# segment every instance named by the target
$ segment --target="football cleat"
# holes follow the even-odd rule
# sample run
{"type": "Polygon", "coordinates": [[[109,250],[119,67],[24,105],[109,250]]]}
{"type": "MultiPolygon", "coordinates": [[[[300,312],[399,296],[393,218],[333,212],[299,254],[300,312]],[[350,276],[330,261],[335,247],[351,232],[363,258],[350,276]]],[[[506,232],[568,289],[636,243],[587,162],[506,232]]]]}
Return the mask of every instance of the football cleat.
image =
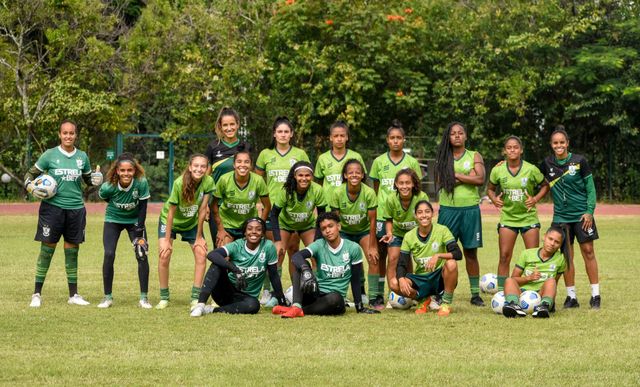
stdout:
{"type": "Polygon", "coordinates": [[[160,300],[158,304],[156,305],[155,309],[160,310],[166,309],[169,305],[170,301],[168,300],[160,300]]]}
{"type": "Polygon", "coordinates": [[[563,307],[566,309],[571,308],[577,308],[580,306],[578,302],[577,298],[572,298],[569,296],[566,297],[563,307]]]}
{"type": "Polygon", "coordinates": [[[450,304],[444,303],[441,305],[439,305],[439,309],[438,310],[437,315],[441,317],[448,317],[451,312],[451,308],[450,304]]]}
{"type": "Polygon", "coordinates": [[[429,305],[431,302],[431,297],[428,297],[419,307],[419,308],[415,310],[415,314],[424,314],[428,313],[429,309],[429,305]]]}
{"type": "Polygon", "coordinates": [[[485,305],[482,299],[479,295],[474,295],[470,300],[470,304],[476,306],[480,307],[485,306],[485,305]]]}
{"type": "Polygon", "coordinates": [[[382,295],[378,295],[370,302],[369,306],[379,311],[384,309],[385,308],[384,299],[382,295]]]}
{"type": "Polygon", "coordinates": [[[545,303],[543,303],[533,308],[535,309],[534,310],[532,314],[533,319],[534,318],[549,318],[550,314],[548,305],[545,303]]]}
{"type": "Polygon", "coordinates": [[[271,292],[269,290],[265,289],[262,291],[262,295],[259,301],[261,305],[265,305],[266,304],[271,300],[272,296],[271,292]]]}
{"type": "Polygon", "coordinates": [[[99,308],[108,308],[112,306],[113,305],[113,301],[112,298],[105,297],[97,306],[99,308]]]}
{"type": "Polygon", "coordinates": [[[83,306],[90,305],[90,303],[83,298],[83,297],[78,294],[74,294],[74,296],[70,297],[68,300],[68,304],[73,305],[78,305],[83,306]]]}
{"type": "Polygon", "coordinates": [[[268,308],[272,308],[278,305],[278,301],[276,297],[271,297],[271,298],[265,305],[264,303],[264,307],[268,308]]]}
{"type": "Polygon", "coordinates": [[[272,314],[278,315],[282,315],[288,312],[292,307],[291,306],[287,306],[275,305],[272,310],[272,314]]]}
{"type": "Polygon", "coordinates": [[[194,310],[195,307],[199,304],[197,299],[192,299],[190,303],[190,311],[194,310]]]}
{"type": "Polygon", "coordinates": [[[504,316],[509,318],[522,317],[526,317],[526,312],[521,308],[519,304],[512,302],[510,302],[505,304],[503,308],[503,314],[504,316]]]}
{"type": "Polygon", "coordinates": [[[146,297],[145,297],[139,300],[139,306],[144,309],[152,309],[153,307],[150,303],[146,297]]]}
{"type": "Polygon", "coordinates": [[[33,308],[38,308],[40,307],[42,302],[40,293],[35,293],[32,295],[32,299],[31,302],[29,306],[33,308]]]}
{"type": "Polygon", "coordinates": [[[281,315],[282,318],[293,318],[304,317],[304,313],[302,309],[296,306],[292,306],[287,312],[281,315]]]}
{"type": "Polygon", "coordinates": [[[191,309],[190,316],[193,317],[200,317],[204,315],[205,314],[204,307],[205,309],[205,304],[203,303],[198,303],[191,309]]]}
{"type": "Polygon", "coordinates": [[[361,296],[362,304],[364,305],[369,304],[369,300],[368,296],[364,293],[362,293],[361,296]]]}
{"type": "Polygon", "coordinates": [[[441,307],[442,300],[437,298],[438,297],[433,297],[432,296],[431,301],[429,304],[429,309],[435,311],[440,309],[441,307]]]}
{"type": "Polygon", "coordinates": [[[602,296],[599,295],[591,297],[590,301],[590,305],[591,309],[595,309],[596,310],[600,309],[601,301],[601,297],[602,296]]]}

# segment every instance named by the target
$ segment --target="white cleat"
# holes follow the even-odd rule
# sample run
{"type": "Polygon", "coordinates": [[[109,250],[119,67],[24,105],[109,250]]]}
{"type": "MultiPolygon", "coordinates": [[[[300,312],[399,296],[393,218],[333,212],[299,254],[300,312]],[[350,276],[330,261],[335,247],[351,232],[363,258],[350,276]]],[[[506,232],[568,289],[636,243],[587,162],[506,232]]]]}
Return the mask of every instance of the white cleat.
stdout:
{"type": "Polygon", "coordinates": [[[276,297],[273,297],[265,304],[264,305],[265,308],[272,308],[278,305],[278,301],[276,297]]]}
{"type": "Polygon", "coordinates": [[[29,306],[33,308],[38,308],[40,307],[42,302],[40,293],[35,293],[32,295],[32,299],[31,302],[29,306]]]}
{"type": "Polygon", "coordinates": [[[205,304],[203,303],[197,303],[192,309],[190,315],[192,317],[202,317],[205,313],[205,304]]]}
{"type": "Polygon", "coordinates": [[[366,294],[362,294],[361,296],[362,304],[364,305],[368,305],[369,303],[369,299],[367,295],[366,294]]]}
{"type": "Polygon", "coordinates": [[[139,306],[144,309],[152,309],[153,307],[149,302],[147,298],[146,297],[139,300],[139,306]]]}
{"type": "Polygon", "coordinates": [[[75,294],[75,295],[69,298],[68,300],[68,304],[72,305],[76,305],[83,306],[90,305],[90,303],[83,298],[83,297],[78,294],[75,294]]]}
{"type": "Polygon", "coordinates": [[[113,304],[113,300],[110,298],[106,298],[106,297],[97,305],[98,308],[102,308],[105,309],[111,307],[113,304]]]}
{"type": "Polygon", "coordinates": [[[169,300],[160,300],[158,304],[156,305],[155,309],[160,310],[162,310],[168,307],[169,305],[169,300]]]}
{"type": "Polygon", "coordinates": [[[271,300],[272,296],[271,292],[270,291],[265,289],[264,291],[263,289],[262,295],[259,301],[261,305],[265,305],[271,300]]]}

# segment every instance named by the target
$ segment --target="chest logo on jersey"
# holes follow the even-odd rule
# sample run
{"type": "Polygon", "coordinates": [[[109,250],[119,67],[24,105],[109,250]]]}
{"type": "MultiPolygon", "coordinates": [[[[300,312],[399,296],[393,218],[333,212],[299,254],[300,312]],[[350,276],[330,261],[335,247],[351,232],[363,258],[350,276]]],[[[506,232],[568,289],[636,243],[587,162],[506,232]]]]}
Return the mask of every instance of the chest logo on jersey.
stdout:
{"type": "Polygon", "coordinates": [[[463,168],[465,171],[469,171],[471,169],[471,165],[469,161],[465,161],[463,164],[463,168]]]}
{"type": "Polygon", "coordinates": [[[81,159],[76,159],[76,162],[78,169],[83,169],[84,165],[84,161],[81,159]]]}
{"type": "Polygon", "coordinates": [[[342,259],[344,263],[345,263],[349,262],[350,258],[349,252],[344,252],[342,255],[342,259]]]}
{"type": "Polygon", "coordinates": [[[309,201],[306,202],[306,205],[307,209],[312,209],[313,207],[313,202],[309,200],[309,201]]]}
{"type": "Polygon", "coordinates": [[[221,158],[222,156],[221,152],[218,150],[215,156],[217,158],[221,158]]]}
{"type": "Polygon", "coordinates": [[[359,209],[360,211],[364,211],[366,208],[366,206],[364,202],[360,202],[359,205],[359,209]]]}
{"type": "Polygon", "coordinates": [[[440,246],[438,242],[433,242],[431,248],[432,246],[432,251],[437,252],[440,246]]]}
{"type": "Polygon", "coordinates": [[[576,173],[577,169],[575,164],[572,164],[568,166],[569,175],[574,176],[576,173]]]}
{"type": "Polygon", "coordinates": [[[132,195],[133,199],[138,199],[139,197],[139,193],[137,189],[135,189],[132,191],[132,195]]]}
{"type": "Polygon", "coordinates": [[[551,177],[555,176],[555,172],[554,172],[552,167],[550,167],[549,170],[549,176],[551,177]]]}
{"type": "Polygon", "coordinates": [[[383,171],[389,171],[390,167],[389,165],[385,165],[383,168],[383,171]]]}
{"type": "Polygon", "coordinates": [[[290,159],[290,166],[292,167],[297,161],[295,158],[291,158],[293,159],[290,159]]]}
{"type": "Polygon", "coordinates": [[[528,182],[528,178],[527,177],[523,177],[522,179],[521,177],[521,187],[526,187],[528,182]]]}
{"type": "Polygon", "coordinates": [[[260,262],[265,262],[266,260],[266,254],[265,252],[261,252],[259,255],[259,258],[258,258],[260,262]]]}
{"type": "Polygon", "coordinates": [[[550,264],[550,270],[551,270],[555,271],[556,269],[556,264],[550,264]]]}
{"type": "Polygon", "coordinates": [[[255,191],[250,191],[248,194],[248,196],[249,200],[253,200],[255,197],[255,191]]]}

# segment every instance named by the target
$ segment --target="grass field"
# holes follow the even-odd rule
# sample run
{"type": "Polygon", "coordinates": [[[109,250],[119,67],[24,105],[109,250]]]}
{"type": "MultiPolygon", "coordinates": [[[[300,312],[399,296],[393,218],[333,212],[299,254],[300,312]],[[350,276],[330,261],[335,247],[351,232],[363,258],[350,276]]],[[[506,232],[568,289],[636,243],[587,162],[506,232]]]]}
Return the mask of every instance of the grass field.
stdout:
{"type": "MultiPolygon", "coordinates": [[[[468,284],[463,263],[460,267],[460,282],[454,298],[454,314],[444,319],[433,314],[418,316],[411,311],[385,311],[379,315],[358,315],[353,311],[336,318],[309,317],[284,321],[263,309],[257,316],[210,315],[199,319],[189,318],[188,307],[194,259],[186,245],[177,243],[171,267],[172,306],[163,311],[137,309],[138,286],[135,261],[128,245],[122,238],[116,261],[113,308],[102,311],[95,307],[102,297],[102,216],[88,216],[87,241],[80,250],[79,292],[93,304],[85,308],[66,305],[67,294],[62,248],[56,252],[43,292],[43,306],[39,309],[29,309],[38,244],[32,240],[37,220],[35,216],[1,216],[0,221],[1,268],[0,301],[0,384],[12,384],[188,385],[197,384],[232,385],[499,385],[640,385],[640,352],[638,283],[640,262],[640,222],[635,217],[597,217],[601,238],[596,244],[604,308],[599,311],[588,310],[589,289],[582,261],[578,256],[577,285],[581,308],[567,312],[561,309],[548,320],[520,319],[510,321],[486,308],[470,307],[468,284]]],[[[480,250],[481,273],[497,271],[496,217],[484,217],[485,248],[480,250]]],[[[151,259],[150,297],[153,304],[158,301],[156,259],[151,259]]],[[[156,216],[152,216],[147,225],[150,230],[156,230],[156,216]]],[[[561,289],[558,299],[563,300],[566,293],[561,289]]],[[[150,250],[158,252],[155,239],[150,250]]],[[[522,248],[518,240],[516,256],[522,248]]],[[[543,225],[551,219],[543,216],[543,225]]]]}

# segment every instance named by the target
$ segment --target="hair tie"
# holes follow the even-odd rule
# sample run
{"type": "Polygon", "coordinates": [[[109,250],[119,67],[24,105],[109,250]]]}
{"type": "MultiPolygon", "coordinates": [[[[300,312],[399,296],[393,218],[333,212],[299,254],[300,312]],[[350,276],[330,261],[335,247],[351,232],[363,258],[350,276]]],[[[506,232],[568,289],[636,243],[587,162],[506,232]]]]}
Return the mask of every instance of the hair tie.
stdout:
{"type": "Polygon", "coordinates": [[[305,165],[301,165],[294,169],[294,173],[302,169],[307,169],[311,172],[313,172],[313,169],[310,167],[305,165]]]}

